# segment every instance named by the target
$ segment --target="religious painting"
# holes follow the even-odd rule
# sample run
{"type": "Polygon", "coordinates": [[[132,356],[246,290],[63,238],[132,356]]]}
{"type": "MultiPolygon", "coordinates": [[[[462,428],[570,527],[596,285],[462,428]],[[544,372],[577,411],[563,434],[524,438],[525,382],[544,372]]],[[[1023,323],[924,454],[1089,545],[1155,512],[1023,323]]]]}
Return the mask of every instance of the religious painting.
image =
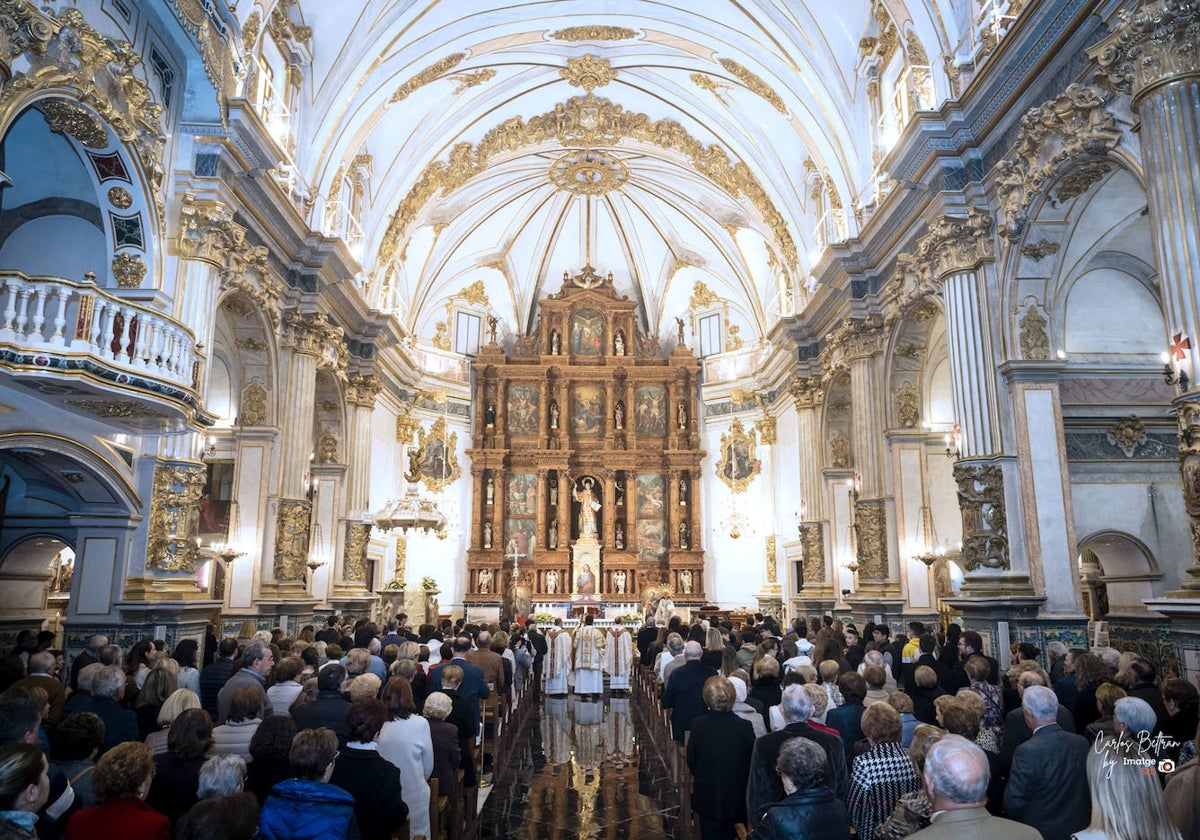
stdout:
{"type": "Polygon", "coordinates": [[[666,551],[665,480],[664,475],[647,475],[639,474],[636,479],[637,549],[640,562],[658,562],[666,551]]]}
{"type": "Polygon", "coordinates": [[[234,475],[234,461],[210,461],[207,465],[206,479],[199,502],[199,511],[197,532],[203,542],[225,542],[228,535],[234,475]]]}
{"type": "Polygon", "coordinates": [[[588,356],[600,356],[604,354],[605,342],[605,321],[602,313],[593,309],[580,309],[572,316],[571,323],[570,348],[573,355],[588,356]]]}
{"type": "Polygon", "coordinates": [[[508,516],[534,516],[536,512],[537,486],[538,482],[536,474],[518,474],[510,474],[507,479],[506,495],[508,516]]]}
{"type": "Polygon", "coordinates": [[[595,385],[580,385],[573,390],[573,399],[571,421],[571,430],[573,434],[580,436],[596,436],[602,433],[602,421],[605,416],[605,394],[602,387],[595,385]]]}
{"type": "Polygon", "coordinates": [[[519,556],[520,561],[528,560],[532,555],[534,541],[535,521],[530,519],[505,519],[505,530],[504,555],[510,563],[514,555],[519,556]]]}
{"type": "Polygon", "coordinates": [[[664,388],[657,386],[640,387],[635,391],[634,402],[634,421],[636,434],[640,437],[662,437],[666,435],[666,394],[664,388]]]}
{"type": "Polygon", "coordinates": [[[461,471],[455,455],[457,440],[457,432],[449,432],[444,418],[439,418],[427,432],[423,427],[418,427],[418,449],[421,480],[431,492],[440,492],[459,477],[461,471]]]}
{"type": "Polygon", "coordinates": [[[519,384],[510,386],[508,393],[507,412],[506,418],[508,432],[513,435],[534,435],[538,433],[540,407],[540,395],[538,390],[534,385],[519,384]]]}
{"type": "Polygon", "coordinates": [[[752,428],[747,434],[739,419],[735,418],[728,433],[722,434],[720,445],[720,459],[716,466],[717,477],[730,488],[733,493],[745,492],[753,478],[761,472],[761,461],[756,457],[757,441],[757,431],[752,428]]]}

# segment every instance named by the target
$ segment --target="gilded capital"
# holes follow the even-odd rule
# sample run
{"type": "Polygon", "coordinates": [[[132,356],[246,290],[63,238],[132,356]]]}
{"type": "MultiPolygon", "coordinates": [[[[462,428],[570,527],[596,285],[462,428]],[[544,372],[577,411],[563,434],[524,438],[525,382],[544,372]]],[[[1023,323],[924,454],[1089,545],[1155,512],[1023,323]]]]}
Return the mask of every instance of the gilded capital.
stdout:
{"type": "Polygon", "coordinates": [[[931,222],[927,233],[918,240],[916,250],[911,259],[912,267],[924,281],[940,281],[950,274],[974,269],[980,262],[994,258],[994,242],[992,236],[993,218],[979,207],[970,207],[966,218],[955,216],[943,215],[931,222]]]}
{"type": "Polygon", "coordinates": [[[1160,85],[1200,76],[1197,44],[1200,37],[1200,4],[1194,0],[1154,0],[1141,4],[1137,9],[1121,11],[1119,23],[1108,37],[1090,50],[1088,56],[1098,63],[1097,81],[1116,91],[1131,94],[1135,109],[1142,98],[1160,85]]]}
{"type": "Polygon", "coordinates": [[[376,398],[383,388],[382,384],[374,374],[366,373],[351,373],[348,377],[346,391],[347,401],[354,405],[365,408],[373,408],[376,398]]]}
{"type": "Polygon", "coordinates": [[[318,357],[318,366],[323,369],[344,370],[348,360],[348,351],[343,340],[344,330],[333,323],[322,313],[290,310],[284,315],[284,344],[298,353],[318,357]]]}
{"type": "Polygon", "coordinates": [[[860,318],[845,318],[839,327],[828,334],[827,342],[830,347],[840,349],[846,359],[851,360],[872,356],[882,352],[886,332],[883,317],[873,314],[860,318]]]}
{"type": "Polygon", "coordinates": [[[825,391],[825,385],[820,377],[809,376],[811,377],[798,377],[792,380],[788,387],[788,391],[795,401],[797,409],[801,410],[814,408],[823,402],[825,391]]]}

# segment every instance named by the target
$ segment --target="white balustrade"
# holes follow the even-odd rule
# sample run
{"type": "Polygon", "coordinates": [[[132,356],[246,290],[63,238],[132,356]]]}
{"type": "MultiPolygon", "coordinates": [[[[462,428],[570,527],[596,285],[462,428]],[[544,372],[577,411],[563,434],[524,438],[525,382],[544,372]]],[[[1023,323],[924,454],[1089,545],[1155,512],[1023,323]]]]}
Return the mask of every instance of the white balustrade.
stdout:
{"type": "Polygon", "coordinates": [[[189,390],[193,389],[194,338],[182,324],[152,309],[128,302],[93,284],[50,277],[29,277],[16,272],[0,275],[0,345],[72,356],[91,356],[104,367],[153,378],[189,390]]]}

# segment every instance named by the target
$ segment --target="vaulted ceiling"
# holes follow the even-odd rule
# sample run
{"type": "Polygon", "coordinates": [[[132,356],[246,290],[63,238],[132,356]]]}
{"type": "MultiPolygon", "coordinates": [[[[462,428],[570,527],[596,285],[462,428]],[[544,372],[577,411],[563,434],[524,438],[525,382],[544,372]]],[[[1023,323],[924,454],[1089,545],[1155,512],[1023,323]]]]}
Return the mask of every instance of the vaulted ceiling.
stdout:
{"type": "Polygon", "coordinates": [[[728,304],[730,319],[752,343],[763,335],[807,279],[819,240],[815,182],[845,202],[845,236],[856,233],[855,209],[871,195],[876,159],[861,46],[891,20],[901,43],[919,43],[928,57],[938,100],[946,98],[941,60],[959,41],[953,0],[532,0],[504,3],[450,0],[344,3],[301,0],[297,10],[313,31],[310,94],[296,119],[297,162],[316,195],[328,196],[339,172],[370,154],[371,178],[364,211],[362,260],[377,306],[397,308],[407,328],[428,342],[450,296],[481,280],[490,306],[509,331],[525,332],[536,317],[536,300],[558,290],[564,272],[576,273],[586,261],[615,278],[617,290],[639,301],[649,331],[670,333],[700,281],[728,304]]]}

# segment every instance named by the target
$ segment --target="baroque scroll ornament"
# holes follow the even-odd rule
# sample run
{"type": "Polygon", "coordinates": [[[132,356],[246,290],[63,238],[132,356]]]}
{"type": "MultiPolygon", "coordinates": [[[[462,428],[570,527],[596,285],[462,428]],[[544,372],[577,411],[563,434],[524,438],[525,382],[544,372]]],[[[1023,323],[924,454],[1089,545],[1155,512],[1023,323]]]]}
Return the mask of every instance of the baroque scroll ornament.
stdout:
{"type": "Polygon", "coordinates": [[[963,539],[962,556],[964,569],[969,572],[980,568],[1005,569],[1010,568],[1003,476],[1000,467],[990,464],[973,464],[958,462],[954,467],[954,476],[958,489],[958,497],[963,523],[963,539]]]}
{"type": "Polygon", "coordinates": [[[199,502],[205,482],[204,469],[180,465],[162,465],[155,470],[152,494],[147,552],[149,562],[154,569],[167,572],[194,573],[199,566],[199,552],[195,537],[198,532],[199,514],[199,502]]]}

